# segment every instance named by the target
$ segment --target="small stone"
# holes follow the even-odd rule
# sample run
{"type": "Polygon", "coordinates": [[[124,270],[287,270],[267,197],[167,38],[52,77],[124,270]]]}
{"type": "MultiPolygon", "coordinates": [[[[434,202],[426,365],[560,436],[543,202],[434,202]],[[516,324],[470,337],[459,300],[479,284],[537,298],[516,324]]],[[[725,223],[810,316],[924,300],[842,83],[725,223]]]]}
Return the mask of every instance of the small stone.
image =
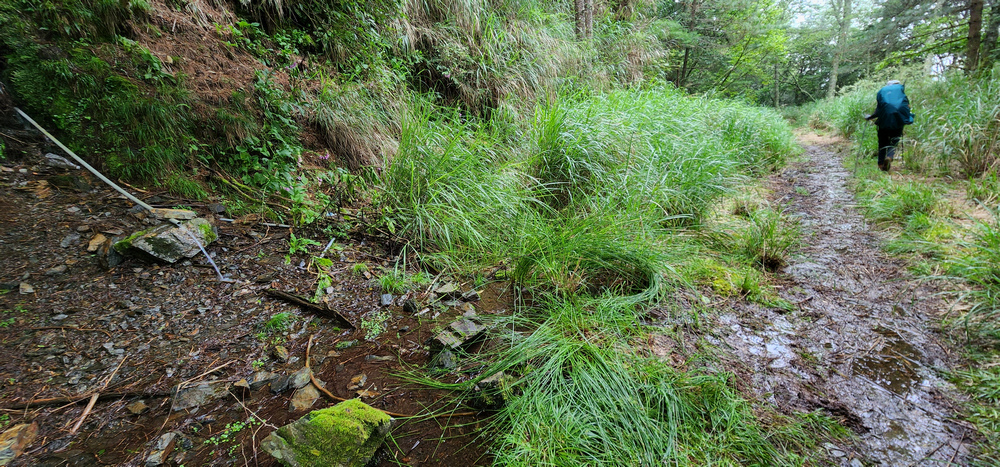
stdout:
{"type": "Polygon", "coordinates": [[[359,389],[363,387],[367,381],[367,375],[363,373],[355,376],[351,379],[350,383],[347,387],[348,390],[354,390],[359,389]]]}
{"type": "Polygon", "coordinates": [[[69,266],[64,265],[60,265],[49,269],[45,271],[45,275],[49,276],[53,276],[61,274],[66,272],[69,266]]]}
{"type": "Polygon", "coordinates": [[[179,225],[167,224],[143,232],[131,241],[131,246],[163,261],[174,263],[183,258],[191,258],[200,253],[202,249],[206,247],[218,238],[213,227],[205,218],[194,218],[179,225]]]}
{"type": "Polygon", "coordinates": [[[72,213],[76,213],[80,212],[80,208],[75,206],[70,206],[72,207],[67,208],[67,212],[72,213]]]}
{"type": "Polygon", "coordinates": [[[278,345],[274,349],[274,356],[283,362],[287,362],[289,358],[289,352],[284,346],[278,345]]]}
{"type": "Polygon", "coordinates": [[[382,294],[380,304],[381,302],[381,306],[388,306],[392,305],[393,300],[393,296],[390,294],[382,294]]]}
{"type": "Polygon", "coordinates": [[[89,241],[87,249],[88,252],[95,252],[109,239],[105,235],[98,233],[89,241]]]}
{"type": "Polygon", "coordinates": [[[80,166],[76,165],[65,158],[61,156],[57,155],[53,153],[47,153],[44,157],[45,164],[51,167],[60,168],[70,170],[79,170],[80,166]]]}
{"type": "Polygon", "coordinates": [[[830,452],[831,456],[839,458],[842,457],[846,456],[846,452],[836,449],[832,449],[834,450],[830,450],[830,452]]]}
{"type": "Polygon", "coordinates": [[[64,314],[58,314],[50,318],[54,321],[61,321],[66,319],[67,317],[68,319],[68,315],[64,314]]]}
{"type": "Polygon", "coordinates": [[[290,377],[286,375],[282,375],[274,379],[270,384],[271,391],[276,394],[279,394],[289,389],[289,385],[290,377]]]}
{"type": "Polygon", "coordinates": [[[135,415],[138,415],[144,412],[148,409],[148,405],[142,400],[137,400],[127,405],[126,408],[129,412],[135,415]]]}
{"type": "Polygon", "coordinates": [[[343,350],[348,349],[357,345],[359,341],[355,340],[350,340],[346,341],[342,341],[335,344],[335,349],[339,350],[343,350]]]}
{"type": "Polygon", "coordinates": [[[454,370],[457,366],[457,358],[453,352],[448,349],[444,349],[432,358],[430,365],[431,368],[443,368],[449,370],[454,370]]]}
{"type": "Polygon", "coordinates": [[[480,295],[478,291],[474,290],[471,290],[466,292],[461,295],[461,300],[466,301],[480,301],[480,295]]]}
{"type": "Polygon", "coordinates": [[[453,282],[449,282],[444,284],[443,284],[435,289],[434,292],[438,294],[447,296],[453,294],[459,290],[459,288],[457,284],[453,282]]]}
{"type": "Polygon", "coordinates": [[[498,372],[480,381],[475,385],[472,399],[469,401],[470,405],[483,409],[494,410],[501,408],[506,402],[511,395],[510,389],[514,382],[514,378],[501,372],[498,372]]]}
{"type": "Polygon", "coordinates": [[[224,205],[217,203],[211,203],[207,205],[207,207],[210,211],[216,214],[220,214],[226,212],[226,208],[224,205]]]}
{"type": "Polygon", "coordinates": [[[90,230],[90,227],[87,225],[81,225],[76,228],[77,231],[82,233],[90,230]]]}
{"type": "Polygon", "coordinates": [[[202,382],[193,386],[182,389],[176,392],[172,406],[174,411],[184,410],[198,407],[212,400],[222,396],[227,392],[224,386],[218,385],[222,390],[214,388],[207,382],[202,382]]]}
{"type": "Polygon", "coordinates": [[[34,422],[30,424],[19,424],[14,426],[0,434],[0,466],[6,466],[17,457],[22,454],[27,447],[32,443],[37,436],[38,430],[38,425],[34,422]]]}
{"type": "Polygon", "coordinates": [[[157,467],[165,463],[168,455],[172,452],[178,432],[168,432],[158,438],[150,454],[147,458],[145,464],[146,467],[157,467]]]}
{"type": "Polygon", "coordinates": [[[320,394],[317,388],[313,384],[309,384],[298,389],[294,392],[290,401],[289,410],[290,412],[294,412],[308,410],[319,399],[320,394]]]}
{"type": "Polygon", "coordinates": [[[412,315],[418,313],[418,306],[416,302],[412,299],[406,299],[403,304],[403,311],[405,314],[412,315]]]}
{"type": "Polygon", "coordinates": [[[289,387],[293,389],[297,389],[301,388],[310,383],[310,378],[312,374],[311,370],[304,367],[289,376],[289,387]]]}
{"type": "Polygon", "coordinates": [[[410,331],[410,326],[401,326],[398,331],[401,333],[405,333],[410,331]]]}
{"type": "Polygon", "coordinates": [[[244,398],[250,394],[251,390],[247,379],[243,378],[238,381],[232,384],[230,388],[230,393],[239,398],[244,398]]]}
{"type": "Polygon", "coordinates": [[[864,465],[859,459],[855,458],[850,461],[850,466],[853,467],[864,467],[864,465]]]}
{"type": "Polygon", "coordinates": [[[59,243],[62,248],[67,248],[75,244],[81,239],[81,235],[75,232],[68,235],[59,243]]]}
{"type": "Polygon", "coordinates": [[[329,358],[336,358],[341,356],[341,352],[334,350],[330,350],[332,351],[327,352],[326,356],[329,358]]]}
{"type": "Polygon", "coordinates": [[[258,371],[252,375],[248,382],[250,390],[255,391],[276,380],[279,376],[278,374],[266,371],[258,371]]]}

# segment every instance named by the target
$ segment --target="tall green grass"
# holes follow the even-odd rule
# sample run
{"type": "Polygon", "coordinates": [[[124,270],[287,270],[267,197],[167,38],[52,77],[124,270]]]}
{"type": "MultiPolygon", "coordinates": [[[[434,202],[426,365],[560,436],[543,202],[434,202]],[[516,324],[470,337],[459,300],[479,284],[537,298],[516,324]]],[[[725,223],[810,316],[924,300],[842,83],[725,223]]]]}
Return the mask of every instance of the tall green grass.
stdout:
{"type": "MultiPolygon", "coordinates": [[[[531,300],[521,301],[511,315],[497,318],[494,352],[482,356],[482,378],[502,372],[509,378],[501,395],[507,399],[491,430],[498,465],[632,465],[720,463],[726,465],[793,463],[794,455],[775,440],[800,439],[756,419],[752,407],[733,390],[725,374],[684,373],[641,357],[631,346],[645,333],[639,319],[645,308],[664,299],[677,287],[687,287],[691,256],[703,251],[701,224],[725,195],[732,193],[753,175],[771,172],[793,152],[790,131],[776,112],[718,99],[687,96],[668,88],[563,95],[535,108],[533,120],[496,119],[487,124],[419,106],[403,123],[399,150],[383,172],[378,206],[386,215],[385,226],[411,242],[424,259],[462,271],[499,263],[511,265],[510,279],[531,300]]],[[[759,242],[742,262],[765,261],[788,254],[793,233],[776,240],[780,215],[759,214],[757,234],[759,242]]],[[[469,391],[476,381],[433,385],[469,391]]]]}
{"type": "Polygon", "coordinates": [[[1000,312],[1000,222],[1000,212],[993,210],[991,219],[977,221],[972,237],[967,241],[960,243],[960,253],[945,262],[949,276],[969,286],[962,293],[963,298],[970,304],[970,308],[957,316],[956,322],[975,335],[983,335],[995,339],[1000,338],[1000,325],[996,322],[1000,312]]]}

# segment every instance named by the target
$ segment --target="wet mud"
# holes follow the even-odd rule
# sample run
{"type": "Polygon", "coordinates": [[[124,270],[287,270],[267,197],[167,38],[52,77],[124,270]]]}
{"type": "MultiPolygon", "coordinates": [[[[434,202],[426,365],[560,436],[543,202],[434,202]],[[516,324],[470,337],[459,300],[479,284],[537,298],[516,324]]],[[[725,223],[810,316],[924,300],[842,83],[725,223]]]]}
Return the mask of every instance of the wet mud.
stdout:
{"type": "Polygon", "coordinates": [[[845,145],[836,141],[804,141],[804,161],[792,164],[770,180],[775,202],[800,223],[803,234],[802,246],[780,273],[779,295],[794,305],[792,312],[739,303],[716,318],[718,327],[711,341],[743,364],[746,383],[762,398],[785,412],[823,409],[856,433],[856,440],[845,446],[825,445],[837,465],[913,466],[918,465],[966,465],[968,452],[966,429],[953,421],[957,391],[942,377],[952,359],[934,331],[943,307],[932,286],[906,274],[905,265],[879,250],[880,236],[863,218],[847,185],[851,174],[844,168],[840,149],[845,145]]]}

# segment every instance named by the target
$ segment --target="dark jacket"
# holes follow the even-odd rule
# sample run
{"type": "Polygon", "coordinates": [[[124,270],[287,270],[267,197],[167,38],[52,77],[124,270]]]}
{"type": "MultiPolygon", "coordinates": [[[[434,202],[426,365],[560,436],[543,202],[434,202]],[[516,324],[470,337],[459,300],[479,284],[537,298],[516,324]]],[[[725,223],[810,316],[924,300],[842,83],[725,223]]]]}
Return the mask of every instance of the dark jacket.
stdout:
{"type": "Polygon", "coordinates": [[[876,124],[880,129],[887,130],[900,130],[906,125],[912,124],[914,120],[913,115],[910,111],[908,99],[904,91],[904,85],[900,84],[893,84],[882,87],[878,92],[876,96],[877,106],[875,112],[871,117],[876,119],[876,124]]]}

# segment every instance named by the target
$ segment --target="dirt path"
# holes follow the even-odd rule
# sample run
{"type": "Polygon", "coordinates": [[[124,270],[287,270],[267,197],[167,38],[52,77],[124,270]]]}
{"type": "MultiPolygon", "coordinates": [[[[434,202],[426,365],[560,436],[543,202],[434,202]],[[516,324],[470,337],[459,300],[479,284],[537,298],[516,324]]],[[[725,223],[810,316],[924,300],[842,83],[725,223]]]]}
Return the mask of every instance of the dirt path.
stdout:
{"type": "Polygon", "coordinates": [[[950,356],[933,331],[941,305],[933,289],[908,275],[903,264],[879,250],[880,237],[862,218],[846,185],[850,176],[838,151],[843,142],[812,137],[800,138],[805,150],[805,161],[793,164],[772,180],[776,201],[801,222],[804,244],[784,270],[781,296],[798,306],[792,312],[749,306],[721,317],[721,346],[729,348],[749,367],[753,389],[784,410],[814,410],[822,407],[842,420],[859,435],[854,446],[826,447],[841,465],[965,465],[968,454],[966,429],[951,421],[956,390],[942,378],[942,369],[950,368],[950,356]]]}

